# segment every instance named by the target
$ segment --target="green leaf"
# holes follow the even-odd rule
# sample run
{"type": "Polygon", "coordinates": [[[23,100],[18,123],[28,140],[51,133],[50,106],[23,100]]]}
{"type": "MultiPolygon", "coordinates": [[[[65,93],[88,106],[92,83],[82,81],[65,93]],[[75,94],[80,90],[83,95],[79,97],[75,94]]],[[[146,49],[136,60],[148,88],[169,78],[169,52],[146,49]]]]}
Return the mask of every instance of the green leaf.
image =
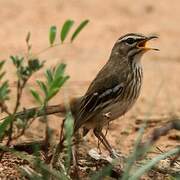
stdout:
{"type": "Polygon", "coordinates": [[[59,91],[62,86],[69,77],[70,76],[65,76],[67,77],[61,77],[58,79],[55,80],[57,81],[53,81],[53,82],[50,88],[49,87],[49,92],[47,100],[48,99],[49,100],[55,96],[59,91]]]}
{"type": "Polygon", "coordinates": [[[71,42],[75,41],[74,40],[77,36],[87,24],[88,24],[89,20],[85,20],[82,22],[81,23],[77,28],[73,34],[71,38],[71,42]]]}
{"type": "Polygon", "coordinates": [[[0,70],[1,70],[5,62],[6,61],[1,61],[0,64],[0,70]]]}
{"type": "Polygon", "coordinates": [[[62,28],[61,32],[60,36],[61,34],[61,42],[63,43],[65,39],[67,36],[67,35],[71,28],[74,23],[74,21],[72,20],[67,20],[64,24],[62,28]]]}
{"type": "Polygon", "coordinates": [[[36,101],[40,104],[42,104],[42,100],[40,96],[34,89],[30,89],[30,91],[36,101]]]}
{"type": "Polygon", "coordinates": [[[72,115],[71,112],[68,112],[66,116],[65,124],[64,125],[65,135],[65,139],[67,143],[67,152],[65,161],[65,165],[66,169],[69,169],[70,165],[71,158],[71,154],[72,150],[71,152],[72,144],[72,137],[74,129],[74,120],[72,115]]]}
{"type": "Polygon", "coordinates": [[[49,87],[50,85],[53,81],[53,74],[51,70],[49,69],[46,70],[46,75],[45,73],[48,84],[49,87]]]}
{"type": "Polygon", "coordinates": [[[31,36],[31,32],[28,32],[25,40],[26,40],[26,43],[30,43],[29,42],[31,36]]]}
{"type": "Polygon", "coordinates": [[[12,117],[8,116],[10,117],[8,117],[1,123],[0,124],[0,141],[4,135],[5,132],[7,127],[11,122],[12,121],[12,117]]]}
{"type": "Polygon", "coordinates": [[[142,139],[146,124],[146,122],[145,122],[138,132],[138,136],[135,142],[135,144],[133,148],[134,148],[130,156],[128,157],[126,165],[124,169],[124,171],[123,175],[121,179],[123,180],[127,180],[129,176],[130,172],[130,171],[132,168],[134,164],[134,163],[137,159],[141,155],[145,154],[145,150],[144,152],[143,147],[141,150],[139,147],[140,144],[142,139]]]}
{"type": "Polygon", "coordinates": [[[49,89],[50,94],[52,90],[58,88],[60,89],[67,79],[69,79],[69,76],[64,76],[66,77],[61,77],[57,78],[54,80],[49,88],[49,89]]]}
{"type": "Polygon", "coordinates": [[[68,112],[66,116],[65,125],[65,136],[67,137],[71,137],[73,135],[74,123],[73,117],[71,112],[68,112]]]}
{"type": "Polygon", "coordinates": [[[18,67],[22,66],[24,59],[24,57],[14,56],[10,56],[10,58],[15,66],[17,67],[15,68],[20,68],[18,67]]]}
{"type": "Polygon", "coordinates": [[[7,72],[2,72],[0,75],[0,80],[3,78],[6,73],[7,72]]]}
{"type": "Polygon", "coordinates": [[[69,76],[64,76],[61,80],[60,82],[59,80],[58,86],[61,87],[62,87],[65,82],[71,77],[69,76]]]}
{"type": "Polygon", "coordinates": [[[15,66],[16,64],[16,60],[14,56],[10,56],[10,58],[12,61],[15,66]]]}
{"type": "Polygon", "coordinates": [[[28,60],[28,65],[30,70],[34,72],[35,72],[37,71],[43,67],[44,62],[41,63],[39,60],[40,59],[32,59],[28,60]]]}
{"type": "Polygon", "coordinates": [[[48,94],[48,90],[44,82],[38,80],[36,81],[39,86],[44,93],[47,98],[48,94]]]}
{"type": "Polygon", "coordinates": [[[59,89],[60,88],[53,88],[49,93],[47,98],[47,102],[48,101],[51,99],[58,93],[59,89]]]}
{"type": "Polygon", "coordinates": [[[63,76],[66,66],[66,64],[61,63],[60,66],[59,64],[55,70],[54,79],[56,79],[62,76],[63,76]]]}
{"type": "Polygon", "coordinates": [[[0,101],[4,101],[8,99],[9,99],[8,95],[10,91],[8,81],[5,81],[2,85],[1,87],[0,85],[0,101]]]}
{"type": "Polygon", "coordinates": [[[51,26],[50,28],[49,35],[49,39],[50,45],[53,45],[56,37],[57,30],[56,26],[51,26]]]}

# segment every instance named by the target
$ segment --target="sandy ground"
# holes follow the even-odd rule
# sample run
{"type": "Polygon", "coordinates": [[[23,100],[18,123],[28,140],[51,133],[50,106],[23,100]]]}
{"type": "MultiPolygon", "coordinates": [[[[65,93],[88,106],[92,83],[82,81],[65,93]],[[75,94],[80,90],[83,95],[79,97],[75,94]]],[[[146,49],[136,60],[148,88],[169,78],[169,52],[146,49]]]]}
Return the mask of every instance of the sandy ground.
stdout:
{"type": "MultiPolygon", "coordinates": [[[[180,80],[179,76],[180,72],[180,43],[179,39],[180,33],[180,10],[179,12],[180,1],[174,0],[173,3],[169,1],[160,0],[156,2],[149,0],[139,0],[135,1],[129,0],[100,1],[93,0],[89,1],[85,0],[73,0],[69,1],[61,0],[46,0],[37,3],[36,0],[23,1],[23,3],[17,0],[0,0],[0,22],[1,26],[0,31],[0,59],[7,59],[7,72],[6,76],[10,81],[11,87],[15,88],[15,81],[14,77],[15,73],[8,58],[10,55],[23,54],[26,52],[25,37],[29,30],[32,34],[32,38],[33,52],[36,53],[48,46],[48,30],[51,25],[56,25],[60,28],[64,21],[69,18],[75,20],[76,24],[85,19],[89,19],[91,21],[72,45],[65,45],[57,47],[40,55],[40,58],[47,60],[46,67],[52,66],[63,61],[67,63],[67,72],[71,77],[64,89],[50,104],[55,104],[59,103],[64,99],[64,95],[73,96],[78,96],[83,94],[92,80],[103,65],[108,59],[112,47],[115,41],[123,34],[129,32],[137,32],[147,34],[159,34],[159,39],[155,42],[153,42],[153,46],[158,47],[161,52],[150,52],[143,57],[144,75],[144,83],[141,95],[135,107],[123,117],[113,122],[108,135],[108,139],[111,139],[112,145],[117,149],[125,153],[132,149],[132,145],[137,135],[135,119],[149,117],[156,118],[169,117],[180,114],[180,91],[180,80]]],[[[29,107],[36,106],[28,92],[29,87],[34,86],[33,80],[42,78],[43,70],[32,78],[24,93],[22,106],[29,107]]],[[[168,136],[164,137],[156,144],[163,150],[176,146],[180,142],[177,140],[169,140],[169,136],[180,135],[174,131],[168,136]]],[[[38,138],[43,136],[41,125],[37,121],[27,135],[28,138],[38,138]]],[[[58,135],[59,119],[51,116],[52,121],[51,125],[56,135],[58,135]]],[[[98,145],[94,138],[89,136],[86,138],[92,143],[86,143],[91,147],[98,145]]],[[[14,90],[10,96],[13,100],[15,95],[14,90]]],[[[145,131],[149,134],[153,128],[149,128],[145,131]]],[[[161,126],[160,121],[153,126],[161,126]]],[[[8,104],[13,109],[13,102],[8,104]]]]}

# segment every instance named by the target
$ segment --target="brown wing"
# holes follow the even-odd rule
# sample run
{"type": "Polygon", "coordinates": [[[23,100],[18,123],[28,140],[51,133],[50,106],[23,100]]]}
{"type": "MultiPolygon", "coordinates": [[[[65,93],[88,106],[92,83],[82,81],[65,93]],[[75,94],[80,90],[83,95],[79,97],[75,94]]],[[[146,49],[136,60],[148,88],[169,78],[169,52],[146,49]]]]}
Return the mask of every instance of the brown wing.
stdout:
{"type": "MultiPolygon", "coordinates": [[[[105,66],[99,73],[93,82],[92,82],[83,98],[82,99],[80,105],[79,112],[75,121],[75,131],[81,127],[85,122],[100,112],[106,107],[114,101],[115,101],[116,97],[122,93],[124,88],[125,83],[127,79],[126,75],[127,73],[123,69],[119,72],[116,71],[116,69],[112,70],[109,74],[104,74],[105,66]],[[119,76],[116,74],[119,73],[119,76]]],[[[121,68],[117,68],[120,69],[121,69],[121,68]]]]}

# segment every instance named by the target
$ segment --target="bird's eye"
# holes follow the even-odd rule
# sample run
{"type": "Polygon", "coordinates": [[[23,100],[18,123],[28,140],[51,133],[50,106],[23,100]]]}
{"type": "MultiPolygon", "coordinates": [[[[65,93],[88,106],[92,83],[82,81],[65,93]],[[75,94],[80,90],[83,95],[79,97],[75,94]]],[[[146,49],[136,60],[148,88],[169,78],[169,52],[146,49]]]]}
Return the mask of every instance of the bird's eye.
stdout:
{"type": "Polygon", "coordinates": [[[132,44],[136,41],[132,38],[129,38],[125,41],[127,42],[125,43],[132,44]]]}

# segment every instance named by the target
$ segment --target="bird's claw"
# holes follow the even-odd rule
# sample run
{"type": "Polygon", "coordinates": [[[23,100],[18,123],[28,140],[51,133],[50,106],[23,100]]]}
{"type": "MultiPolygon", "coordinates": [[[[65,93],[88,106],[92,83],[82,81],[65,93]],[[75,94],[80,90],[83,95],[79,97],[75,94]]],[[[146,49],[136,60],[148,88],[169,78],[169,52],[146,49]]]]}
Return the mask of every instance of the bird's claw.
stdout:
{"type": "Polygon", "coordinates": [[[119,153],[113,149],[112,150],[112,151],[110,155],[111,158],[115,159],[119,159],[123,157],[121,153],[119,153]]]}

